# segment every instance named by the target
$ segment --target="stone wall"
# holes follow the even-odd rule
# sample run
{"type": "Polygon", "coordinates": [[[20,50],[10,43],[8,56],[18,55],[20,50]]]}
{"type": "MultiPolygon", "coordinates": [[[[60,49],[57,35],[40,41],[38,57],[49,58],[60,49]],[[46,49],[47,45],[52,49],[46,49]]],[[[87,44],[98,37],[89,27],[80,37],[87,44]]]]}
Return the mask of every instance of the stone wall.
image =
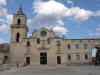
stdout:
{"type": "Polygon", "coordinates": [[[10,50],[10,44],[6,43],[2,43],[4,44],[0,44],[0,52],[9,52],[10,50]]]}
{"type": "Polygon", "coordinates": [[[10,68],[12,67],[8,64],[0,64],[0,71],[4,71],[12,69],[10,68]]]}

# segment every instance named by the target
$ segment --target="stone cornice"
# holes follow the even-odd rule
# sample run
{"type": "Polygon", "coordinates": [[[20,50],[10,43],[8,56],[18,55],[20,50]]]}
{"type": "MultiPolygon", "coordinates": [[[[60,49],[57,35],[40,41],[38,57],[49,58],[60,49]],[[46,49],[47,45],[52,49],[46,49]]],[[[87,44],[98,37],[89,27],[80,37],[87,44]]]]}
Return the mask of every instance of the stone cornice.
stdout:
{"type": "Polygon", "coordinates": [[[27,28],[27,26],[25,25],[12,25],[9,27],[14,28],[27,28]]]}
{"type": "Polygon", "coordinates": [[[12,25],[9,27],[13,29],[14,28],[25,28],[28,32],[28,27],[25,25],[12,25]]]}

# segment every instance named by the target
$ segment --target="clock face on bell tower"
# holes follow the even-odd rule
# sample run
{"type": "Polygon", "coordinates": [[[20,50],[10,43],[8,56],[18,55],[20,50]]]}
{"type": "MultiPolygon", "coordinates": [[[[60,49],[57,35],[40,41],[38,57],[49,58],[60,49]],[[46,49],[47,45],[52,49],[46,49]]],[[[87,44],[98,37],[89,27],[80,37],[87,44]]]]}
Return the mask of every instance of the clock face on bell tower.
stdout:
{"type": "Polygon", "coordinates": [[[47,34],[45,30],[42,30],[40,33],[42,37],[43,35],[43,37],[47,35],[45,34],[47,34]]]}

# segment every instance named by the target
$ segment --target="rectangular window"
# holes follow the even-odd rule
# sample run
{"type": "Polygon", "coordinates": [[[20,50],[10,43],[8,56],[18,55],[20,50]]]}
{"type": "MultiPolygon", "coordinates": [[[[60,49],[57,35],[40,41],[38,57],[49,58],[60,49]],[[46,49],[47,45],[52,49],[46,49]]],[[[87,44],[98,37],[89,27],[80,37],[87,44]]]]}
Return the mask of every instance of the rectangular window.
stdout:
{"type": "Polygon", "coordinates": [[[47,44],[50,44],[50,38],[47,38],[47,44]]]}
{"type": "Polygon", "coordinates": [[[88,59],[88,55],[85,55],[85,59],[88,59]]]}
{"type": "Polygon", "coordinates": [[[57,41],[57,46],[60,46],[60,41],[57,41]]]}
{"type": "Polygon", "coordinates": [[[99,42],[95,42],[95,45],[98,46],[99,44],[99,42]]]}
{"type": "Polygon", "coordinates": [[[87,49],[87,44],[84,44],[84,49],[87,49]]]}
{"type": "Polygon", "coordinates": [[[41,39],[37,38],[37,44],[40,44],[40,40],[41,39]]]}
{"type": "Polygon", "coordinates": [[[27,41],[27,46],[30,46],[30,41],[27,41]]]}
{"type": "Polygon", "coordinates": [[[76,60],[80,60],[80,56],[78,55],[76,55],[76,60]]]}
{"type": "Polygon", "coordinates": [[[79,49],[79,44],[76,44],[76,49],[79,49]]]}
{"type": "Polygon", "coordinates": [[[71,55],[68,55],[68,60],[71,60],[71,55]]]}
{"type": "Polygon", "coordinates": [[[69,45],[68,43],[67,48],[70,49],[70,44],[69,45]]]}

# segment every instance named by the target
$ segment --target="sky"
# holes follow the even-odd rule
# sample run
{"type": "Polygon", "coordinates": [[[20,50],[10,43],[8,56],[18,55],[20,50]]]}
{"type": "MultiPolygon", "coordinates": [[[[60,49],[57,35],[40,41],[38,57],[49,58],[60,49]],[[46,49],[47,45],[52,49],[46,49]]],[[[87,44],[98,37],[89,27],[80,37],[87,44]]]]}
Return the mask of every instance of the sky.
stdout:
{"type": "Polygon", "coordinates": [[[0,43],[10,43],[10,39],[11,33],[10,25],[12,24],[13,16],[13,14],[17,14],[18,10],[21,4],[24,14],[26,14],[27,18],[27,25],[29,29],[28,36],[31,36],[35,28],[36,28],[36,30],[40,29],[40,28],[44,27],[48,29],[52,29],[55,33],[57,35],[60,37],[63,37],[64,34],[65,38],[72,39],[76,39],[93,38],[100,38],[100,0],[0,0],[0,43]]]}

